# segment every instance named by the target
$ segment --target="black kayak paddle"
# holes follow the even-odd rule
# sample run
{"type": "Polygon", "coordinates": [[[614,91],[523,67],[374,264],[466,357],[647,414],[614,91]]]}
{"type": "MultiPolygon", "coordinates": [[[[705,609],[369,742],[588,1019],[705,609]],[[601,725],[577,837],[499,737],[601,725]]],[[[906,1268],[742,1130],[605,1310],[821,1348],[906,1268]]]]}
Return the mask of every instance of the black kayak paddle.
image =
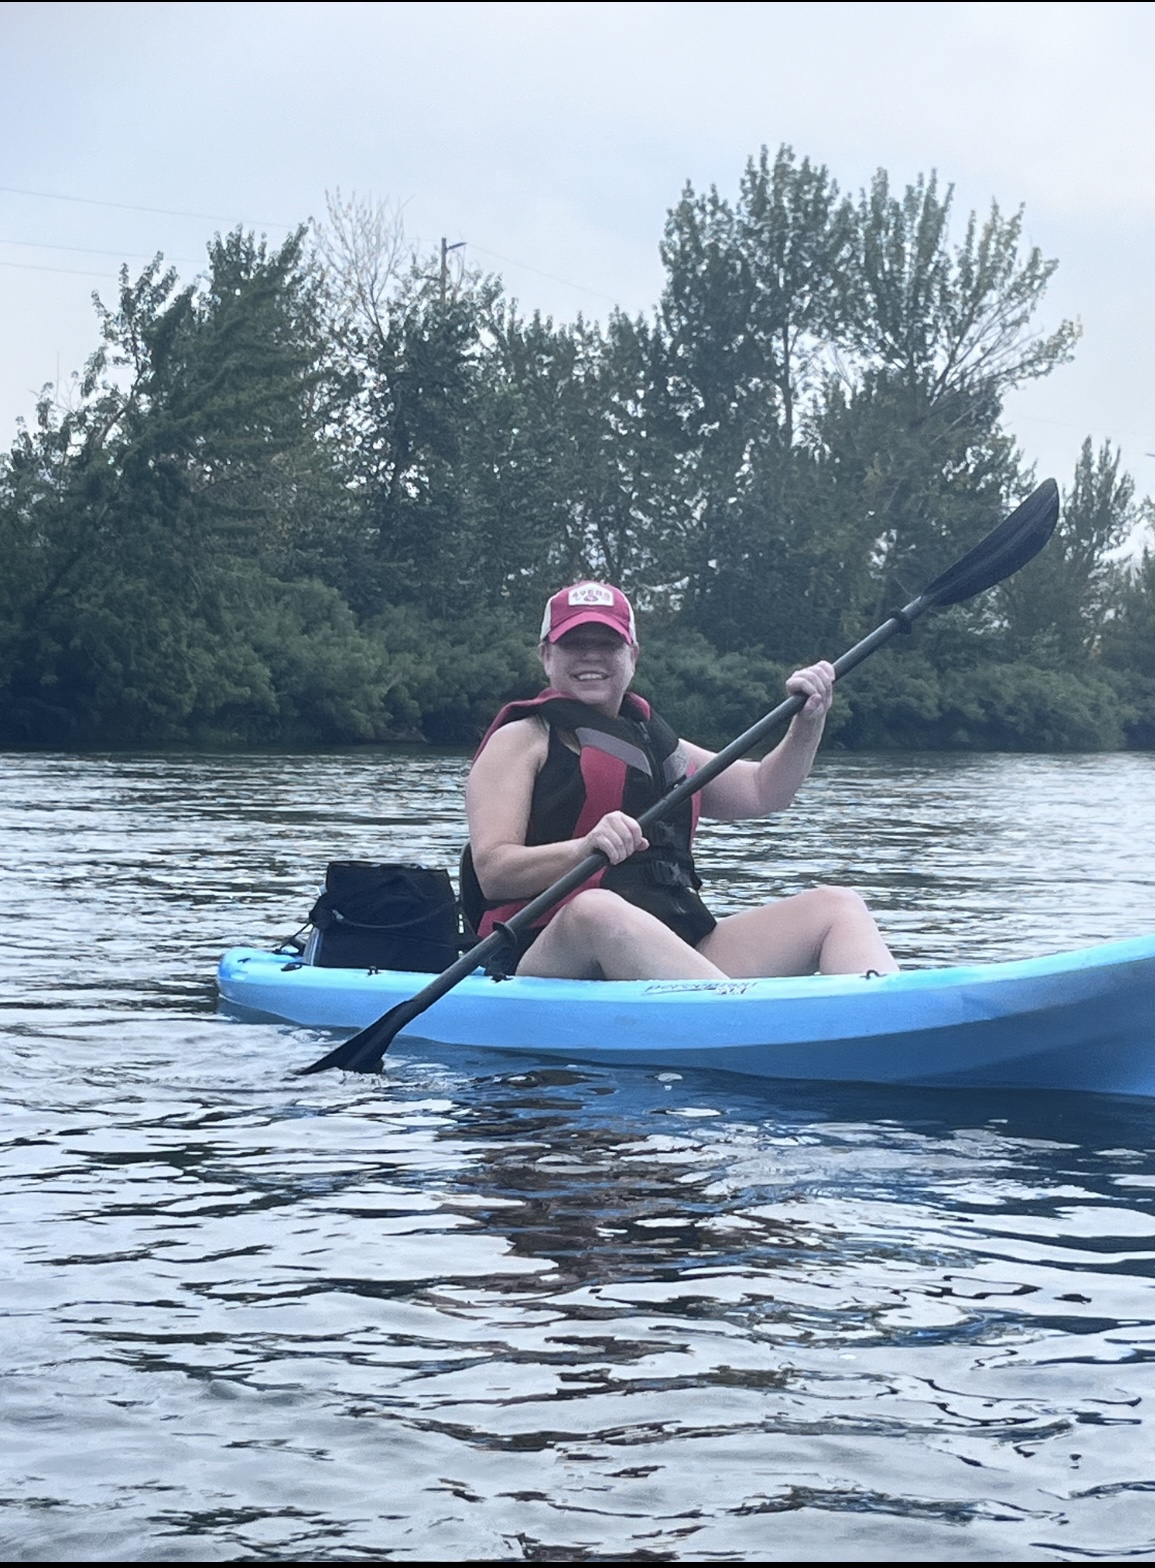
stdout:
{"type": "MultiPolygon", "coordinates": [[[[1010,577],[1038,553],[1051,536],[1058,518],[1059,498],[1055,480],[1046,480],[1008,517],[905,607],[892,613],[883,623],[834,662],[836,679],[857,666],[898,633],[910,631],[912,623],[926,611],[964,601],[1010,577]]],[[[595,850],[422,989],[316,1061],[296,1073],[306,1075],[333,1068],[365,1073],[377,1070],[388,1047],[402,1030],[466,977],[498,955],[501,949],[609,862],[603,852],[595,850]]],[[[805,696],[794,693],[643,812],[637,820],[644,833],[764,739],[776,727],[791,719],[804,706],[805,696]]]]}

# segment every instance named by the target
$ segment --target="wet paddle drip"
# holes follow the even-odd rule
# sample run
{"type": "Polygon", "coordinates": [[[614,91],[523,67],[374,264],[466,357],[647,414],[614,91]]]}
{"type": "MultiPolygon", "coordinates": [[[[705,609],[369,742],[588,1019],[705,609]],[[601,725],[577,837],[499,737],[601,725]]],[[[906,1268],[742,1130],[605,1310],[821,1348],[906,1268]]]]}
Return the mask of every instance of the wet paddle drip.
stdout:
{"type": "MultiPolygon", "coordinates": [[[[495,1560],[1069,1559],[1152,1555],[1151,1347],[1155,1344],[1155,1102],[752,1084],[747,1080],[561,1068],[397,1046],[385,1082],[284,1076],[318,1041],[304,1030],[232,1023],[216,1014],[208,980],[221,947],[281,934],[316,891],[327,859],[356,855],[454,862],[462,759],[372,757],[11,760],[0,793],[8,922],[4,982],[6,1326],[4,1544],[21,1560],[476,1558],[495,1560]]],[[[869,892],[898,947],[951,959],[1015,956],[1155,927],[1155,873],[1136,849],[1155,840],[1151,758],[850,759],[823,766],[795,813],[769,832],[710,829],[704,858],[730,906],[848,872],[869,892]]]]}

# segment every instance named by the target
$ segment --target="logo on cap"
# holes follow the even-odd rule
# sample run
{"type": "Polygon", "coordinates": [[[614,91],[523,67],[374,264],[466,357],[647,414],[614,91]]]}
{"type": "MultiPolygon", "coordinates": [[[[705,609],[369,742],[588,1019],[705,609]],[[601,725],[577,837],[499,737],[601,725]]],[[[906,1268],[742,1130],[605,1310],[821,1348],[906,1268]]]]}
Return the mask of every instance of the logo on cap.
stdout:
{"type": "Polygon", "coordinates": [[[609,587],[597,583],[587,582],[572,587],[568,592],[567,601],[570,606],[614,606],[614,593],[609,587]]]}

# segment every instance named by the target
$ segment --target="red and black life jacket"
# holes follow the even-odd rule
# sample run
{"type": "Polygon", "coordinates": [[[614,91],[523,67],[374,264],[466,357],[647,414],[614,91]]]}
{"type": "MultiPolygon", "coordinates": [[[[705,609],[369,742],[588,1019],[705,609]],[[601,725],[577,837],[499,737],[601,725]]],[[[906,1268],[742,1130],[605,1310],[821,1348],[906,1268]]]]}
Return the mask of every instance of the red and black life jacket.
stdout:
{"type": "MultiPolygon", "coordinates": [[[[548,689],[533,699],[504,706],[480,743],[478,755],[499,727],[534,714],[545,720],[550,731],[547,758],[535,781],[526,841],[531,846],[583,837],[607,813],[619,809],[636,818],[687,773],[676,732],[639,697],[627,693],[618,717],[611,718],[574,699],[548,689]],[[563,733],[573,737],[580,749],[576,754],[561,738],[563,733]]],[[[667,819],[652,825],[648,833],[649,847],[617,866],[603,868],[572,894],[599,885],[648,910],[695,947],[716,923],[696,893],[701,883],[694,866],[691,847],[699,813],[699,797],[695,794],[667,819]]],[[[462,866],[462,899],[466,916],[481,937],[488,935],[496,922],[507,920],[530,900],[494,903],[484,898],[467,849],[462,866]]],[[[548,924],[556,908],[535,924],[548,924]]]]}

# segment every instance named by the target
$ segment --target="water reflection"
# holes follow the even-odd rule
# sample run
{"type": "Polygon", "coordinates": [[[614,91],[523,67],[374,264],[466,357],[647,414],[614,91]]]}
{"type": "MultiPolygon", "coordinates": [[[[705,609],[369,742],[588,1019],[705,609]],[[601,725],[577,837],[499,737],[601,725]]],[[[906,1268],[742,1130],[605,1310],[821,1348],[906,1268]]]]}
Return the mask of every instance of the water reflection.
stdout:
{"type": "MultiPolygon", "coordinates": [[[[854,1558],[1040,1560],[1153,1555],[1150,1383],[1155,1343],[1155,1145],[1151,1104],[1107,1098],[758,1084],[725,1076],[630,1073],[397,1046],[384,1081],[287,1077],[318,1045],[307,1031],[235,1024],[215,1014],[210,977],[221,947],[282,934],[309,905],[328,858],[412,858],[452,866],[460,840],[460,758],[12,759],[0,789],[5,858],[3,1226],[13,1270],[4,1294],[5,1494],[1,1542],[19,1560],[224,1559],[738,1560],[854,1558]]],[[[1155,925],[1155,878],[1135,847],[1152,841],[1150,758],[841,761],[824,769],[800,810],[771,830],[711,829],[704,852],[732,904],[852,873],[912,957],[991,957],[1074,945],[1155,925]]]]}

